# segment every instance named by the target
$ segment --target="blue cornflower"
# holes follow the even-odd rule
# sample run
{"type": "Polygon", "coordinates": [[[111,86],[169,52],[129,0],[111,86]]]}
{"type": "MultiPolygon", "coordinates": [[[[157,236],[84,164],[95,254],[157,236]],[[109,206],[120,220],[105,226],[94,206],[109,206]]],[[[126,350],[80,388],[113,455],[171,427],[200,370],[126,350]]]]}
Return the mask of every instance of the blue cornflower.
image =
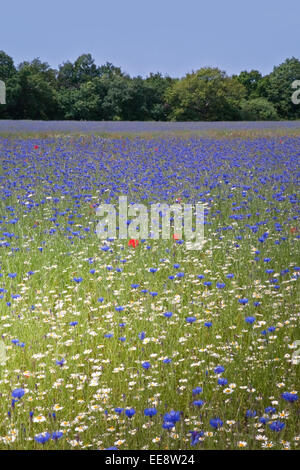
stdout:
{"type": "Polygon", "coordinates": [[[217,282],[216,285],[216,287],[220,289],[225,288],[225,283],[223,283],[217,282]]]}
{"type": "Polygon", "coordinates": [[[194,402],[193,400],[193,405],[199,407],[203,406],[204,403],[206,403],[202,400],[195,400],[194,402]]]}
{"type": "Polygon", "coordinates": [[[264,417],[260,417],[262,418],[259,418],[259,422],[263,424],[266,424],[269,420],[269,418],[264,417]]]}
{"type": "Polygon", "coordinates": [[[146,361],[142,363],[142,367],[147,370],[151,367],[151,366],[150,362],[146,361]]]}
{"type": "Polygon", "coordinates": [[[164,315],[167,319],[168,318],[172,317],[173,313],[174,312],[167,311],[169,312],[165,312],[164,315]]]}
{"type": "Polygon", "coordinates": [[[197,432],[199,431],[189,431],[189,432],[191,435],[191,446],[195,446],[198,442],[199,444],[199,438],[203,436],[204,434],[204,432],[203,431],[197,432]]]}
{"type": "Polygon", "coordinates": [[[51,437],[51,434],[47,432],[45,432],[40,434],[39,434],[34,437],[35,441],[41,444],[45,444],[51,437]]]}
{"type": "Polygon", "coordinates": [[[157,409],[155,408],[146,408],[144,411],[144,415],[147,416],[152,417],[156,415],[157,413],[157,409]]]}
{"type": "Polygon", "coordinates": [[[115,407],[115,412],[119,414],[121,414],[123,412],[124,408],[117,407],[116,409],[115,407]]]}
{"type": "Polygon", "coordinates": [[[248,317],[246,317],[245,320],[247,323],[252,324],[254,323],[256,319],[254,318],[256,317],[250,316],[248,317]]]}
{"type": "Polygon", "coordinates": [[[192,394],[195,395],[202,393],[203,390],[202,387],[197,387],[192,390],[192,394]]]}
{"type": "Polygon", "coordinates": [[[218,374],[223,373],[225,370],[226,369],[222,366],[217,366],[214,370],[215,373],[218,374]]]}
{"type": "Polygon", "coordinates": [[[136,412],[135,412],[134,408],[130,408],[132,409],[127,409],[125,410],[125,414],[128,418],[132,418],[136,412]]]}
{"type": "Polygon", "coordinates": [[[172,359],[168,358],[165,358],[163,361],[164,364],[168,364],[172,362],[172,359]]]}
{"type": "Polygon", "coordinates": [[[183,278],[185,275],[185,273],[183,272],[179,272],[175,275],[179,278],[183,278]]]}
{"type": "Polygon", "coordinates": [[[196,321],[196,317],[192,317],[194,316],[190,317],[187,317],[186,320],[187,323],[194,323],[196,321]]]}
{"type": "Polygon", "coordinates": [[[269,428],[274,431],[279,432],[285,427],[285,423],[278,421],[274,421],[276,422],[273,422],[269,424],[269,428]]]}
{"type": "Polygon", "coordinates": [[[18,399],[19,399],[23,397],[25,393],[25,390],[21,388],[17,388],[12,391],[12,397],[18,399]]]}
{"type": "Polygon", "coordinates": [[[276,408],[274,407],[266,407],[265,409],[265,413],[272,414],[276,413],[276,408]]]}
{"type": "Polygon", "coordinates": [[[219,378],[218,380],[218,384],[222,386],[223,386],[227,385],[228,381],[226,378],[219,378]]]}
{"type": "Polygon", "coordinates": [[[281,397],[285,400],[289,402],[294,402],[298,400],[298,395],[293,393],[285,392],[281,394],[281,397]]]}
{"type": "Polygon", "coordinates": [[[180,411],[176,411],[172,410],[171,411],[165,414],[163,418],[165,422],[171,422],[175,423],[179,421],[180,419],[180,411]]]}
{"type": "Polygon", "coordinates": [[[216,429],[223,426],[223,421],[219,418],[213,418],[215,419],[211,419],[209,423],[210,423],[211,427],[215,428],[216,429]]]}
{"type": "Polygon", "coordinates": [[[63,366],[64,362],[65,364],[65,359],[63,358],[60,360],[56,360],[56,365],[63,366]]]}
{"type": "Polygon", "coordinates": [[[52,441],[53,440],[57,440],[60,439],[63,435],[64,433],[60,431],[55,431],[57,432],[53,432],[51,436],[52,441]]]}
{"type": "Polygon", "coordinates": [[[162,425],[163,428],[168,430],[173,428],[174,426],[175,428],[175,423],[170,421],[164,421],[162,425]]]}

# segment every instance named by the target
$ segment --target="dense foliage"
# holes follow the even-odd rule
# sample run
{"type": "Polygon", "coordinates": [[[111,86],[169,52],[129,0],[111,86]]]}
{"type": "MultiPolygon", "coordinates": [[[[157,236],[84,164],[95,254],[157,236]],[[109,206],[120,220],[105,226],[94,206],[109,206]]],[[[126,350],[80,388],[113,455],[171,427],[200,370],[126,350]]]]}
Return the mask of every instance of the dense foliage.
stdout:
{"type": "Polygon", "coordinates": [[[281,65],[274,67],[273,72],[264,77],[257,70],[243,71],[237,76],[230,76],[217,68],[202,68],[179,79],[156,73],[144,78],[140,76],[131,77],[119,68],[110,63],[97,67],[91,54],[83,54],[73,63],[68,61],[59,66],[57,70],[53,69],[46,63],[37,58],[30,62],[23,62],[16,67],[12,58],[0,50],[0,80],[5,82],[7,93],[7,104],[0,107],[0,119],[117,120],[140,121],[203,121],[300,119],[300,106],[292,102],[292,83],[296,80],[300,80],[300,61],[295,58],[288,59],[281,65]]]}

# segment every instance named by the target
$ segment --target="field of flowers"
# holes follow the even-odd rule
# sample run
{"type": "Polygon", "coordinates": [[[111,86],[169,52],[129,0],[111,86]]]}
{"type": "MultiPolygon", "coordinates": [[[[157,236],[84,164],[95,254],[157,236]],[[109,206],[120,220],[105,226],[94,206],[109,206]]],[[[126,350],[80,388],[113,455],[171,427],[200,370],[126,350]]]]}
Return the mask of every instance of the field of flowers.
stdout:
{"type": "Polygon", "coordinates": [[[300,138],[296,136],[240,138],[180,137],[175,136],[118,138],[67,135],[36,138],[0,137],[0,335],[0,449],[284,449],[297,449],[300,440],[298,387],[300,337],[299,324],[299,172],[300,138]],[[172,237],[168,240],[100,240],[95,233],[98,220],[96,209],[100,203],[114,203],[125,194],[129,203],[203,203],[205,208],[205,245],[202,251],[187,251],[185,241],[172,237]]]}

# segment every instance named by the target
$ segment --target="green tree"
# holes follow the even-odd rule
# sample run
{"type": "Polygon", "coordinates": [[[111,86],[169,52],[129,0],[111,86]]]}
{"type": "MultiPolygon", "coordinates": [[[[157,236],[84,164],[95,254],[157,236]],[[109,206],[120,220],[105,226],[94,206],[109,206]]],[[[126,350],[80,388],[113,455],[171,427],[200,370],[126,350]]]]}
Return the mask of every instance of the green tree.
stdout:
{"type": "Polygon", "coordinates": [[[126,83],[125,99],[122,105],[122,119],[127,120],[145,121],[146,120],[166,120],[167,116],[167,106],[165,100],[165,93],[168,87],[170,87],[174,80],[157,73],[158,74],[152,74],[144,80],[140,75],[131,79],[131,78],[127,76],[126,83]]]}
{"type": "Polygon", "coordinates": [[[73,64],[69,61],[67,61],[60,65],[58,70],[57,77],[57,83],[59,88],[62,89],[68,89],[75,88],[76,84],[74,68],[73,64]]]}
{"type": "Polygon", "coordinates": [[[276,110],[272,103],[262,97],[259,98],[255,98],[247,101],[243,100],[241,103],[241,119],[244,120],[256,121],[257,120],[278,120],[278,115],[276,110]]]}
{"type": "Polygon", "coordinates": [[[31,62],[24,62],[19,65],[16,80],[13,84],[14,108],[13,113],[17,114],[18,118],[25,119],[52,119],[56,118],[58,110],[58,106],[56,88],[56,71],[50,68],[48,64],[42,62],[38,59],[35,59],[31,62]]]}
{"type": "Polygon", "coordinates": [[[14,100],[17,89],[16,88],[16,81],[15,77],[17,72],[12,58],[5,53],[4,51],[0,51],[0,80],[5,83],[6,93],[6,104],[0,104],[0,119],[17,117],[18,116],[13,114],[13,111],[15,103],[14,100]]]}
{"type": "Polygon", "coordinates": [[[141,121],[149,119],[149,111],[147,105],[147,99],[146,94],[145,83],[142,77],[138,76],[131,79],[128,79],[126,85],[127,85],[125,93],[126,93],[126,98],[122,105],[122,119],[126,120],[141,121]]]}
{"type": "Polygon", "coordinates": [[[0,80],[4,81],[4,82],[16,75],[16,69],[14,65],[13,59],[9,56],[3,51],[0,51],[0,80]]]}
{"type": "Polygon", "coordinates": [[[247,94],[247,99],[256,98],[259,96],[258,91],[258,85],[262,78],[262,76],[260,72],[256,70],[251,70],[250,72],[246,71],[242,71],[239,75],[235,77],[238,81],[240,83],[245,87],[247,94]]]}
{"type": "Polygon", "coordinates": [[[293,103],[291,98],[293,93],[292,84],[295,80],[300,80],[300,61],[293,57],[293,58],[284,60],[285,62],[274,68],[272,73],[267,77],[263,91],[265,96],[275,107],[279,116],[284,119],[300,119],[300,106],[293,103]]]}
{"type": "Polygon", "coordinates": [[[126,75],[122,72],[120,67],[117,67],[112,64],[112,63],[107,62],[99,67],[98,68],[98,73],[99,77],[106,77],[111,78],[115,76],[122,76],[126,75]]]}
{"type": "Polygon", "coordinates": [[[94,78],[100,75],[99,70],[94,61],[91,54],[82,54],[75,60],[74,64],[68,61],[59,66],[57,77],[58,87],[63,88],[80,88],[81,84],[90,81],[94,78]]]}
{"type": "Polygon", "coordinates": [[[111,78],[104,76],[106,77],[101,78],[101,81],[105,94],[103,98],[101,106],[104,120],[122,120],[126,114],[126,107],[130,98],[130,88],[129,90],[130,78],[127,76],[120,76],[116,75],[111,78]]]}
{"type": "Polygon", "coordinates": [[[152,120],[159,121],[163,121],[167,120],[170,109],[166,100],[167,90],[171,88],[178,80],[167,76],[163,76],[159,73],[152,74],[144,80],[145,86],[145,91],[144,89],[147,104],[148,114],[148,118],[152,120]]]}
{"type": "Polygon", "coordinates": [[[92,58],[91,54],[82,54],[82,55],[78,57],[74,63],[74,72],[75,76],[76,84],[80,84],[89,81],[98,76],[98,70],[93,58],[92,58]]]}
{"type": "Polygon", "coordinates": [[[119,67],[115,67],[112,63],[107,63],[99,67],[96,66],[90,54],[86,54],[79,57],[74,64],[67,62],[60,66],[57,77],[59,90],[58,94],[59,108],[64,119],[105,120],[122,119],[123,114],[126,114],[125,102],[129,99],[128,89],[129,77],[124,74],[119,67]]]}
{"type": "Polygon", "coordinates": [[[172,110],[170,114],[171,119],[176,120],[202,120],[209,121],[238,119],[239,115],[239,102],[245,95],[245,87],[233,78],[229,78],[225,73],[216,68],[203,68],[195,72],[186,75],[186,77],[175,83],[166,93],[166,99],[172,110]]]}
{"type": "Polygon", "coordinates": [[[81,84],[80,88],[70,89],[66,88],[60,89],[58,95],[59,107],[64,119],[73,120],[100,120],[104,118],[102,108],[102,102],[106,93],[106,90],[100,78],[96,78],[92,80],[81,84]]]}

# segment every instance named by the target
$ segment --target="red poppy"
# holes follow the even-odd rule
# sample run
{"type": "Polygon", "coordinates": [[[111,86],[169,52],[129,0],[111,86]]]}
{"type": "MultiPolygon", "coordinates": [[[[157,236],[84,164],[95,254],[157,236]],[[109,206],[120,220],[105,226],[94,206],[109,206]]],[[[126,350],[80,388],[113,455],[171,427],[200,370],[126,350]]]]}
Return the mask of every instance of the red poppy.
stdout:
{"type": "Polygon", "coordinates": [[[297,228],[295,227],[291,227],[290,231],[293,235],[297,230],[297,228]]]}
{"type": "Polygon", "coordinates": [[[139,242],[137,239],[130,239],[128,243],[128,246],[130,246],[134,248],[136,248],[138,246],[139,242]]]}
{"type": "Polygon", "coordinates": [[[35,144],[34,149],[38,149],[39,147],[40,146],[36,145],[35,144]]]}
{"type": "Polygon", "coordinates": [[[179,240],[180,239],[180,235],[176,233],[173,234],[173,239],[175,240],[179,240]]]}

